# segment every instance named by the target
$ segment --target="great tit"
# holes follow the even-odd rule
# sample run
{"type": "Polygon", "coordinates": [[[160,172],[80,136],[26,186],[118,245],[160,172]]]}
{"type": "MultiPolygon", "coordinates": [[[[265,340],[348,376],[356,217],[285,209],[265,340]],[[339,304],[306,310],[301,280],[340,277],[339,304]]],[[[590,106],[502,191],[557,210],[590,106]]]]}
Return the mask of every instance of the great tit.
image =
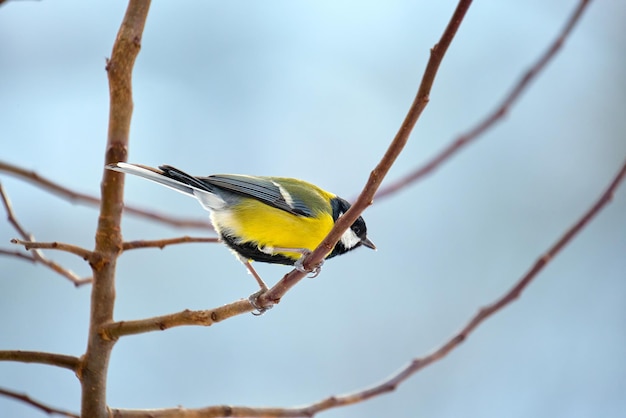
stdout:
{"type": "MultiPolygon", "coordinates": [[[[148,166],[119,162],[107,166],[108,169],[145,178],[197,199],[203,207],[209,211],[212,224],[222,241],[235,253],[257,280],[262,289],[268,288],[250,265],[251,261],[290,265],[303,270],[300,259],[318,246],[332,228],[336,220],[351,207],[347,201],[308,182],[291,178],[226,174],[195,177],[171,166],[163,165],[157,169],[148,166]]],[[[343,254],[360,246],[376,249],[375,245],[368,239],[365,221],[360,216],[343,235],[333,249],[327,254],[326,259],[343,254]]]]}

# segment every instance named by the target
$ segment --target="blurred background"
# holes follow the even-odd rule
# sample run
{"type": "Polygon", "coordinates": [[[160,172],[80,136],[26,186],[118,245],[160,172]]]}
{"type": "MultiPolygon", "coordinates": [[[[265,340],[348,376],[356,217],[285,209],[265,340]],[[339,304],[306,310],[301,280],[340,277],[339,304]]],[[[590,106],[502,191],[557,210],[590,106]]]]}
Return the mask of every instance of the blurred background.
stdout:
{"type": "MultiPolygon", "coordinates": [[[[115,345],[109,371],[108,403],[122,408],[199,407],[217,404],[256,406],[298,406],[373,385],[448,340],[479,308],[503,294],[599,195],[626,157],[625,2],[593,2],[564,48],[502,122],[428,178],[374,204],[364,213],[377,253],[362,249],[327,262],[319,278],[302,281],[271,311],[260,317],[242,315],[209,328],[185,327],[124,338],[115,345]]],[[[401,1],[153,2],[134,74],[134,110],[129,161],[151,165],[172,164],[198,176],[221,172],[298,177],[311,182],[353,200],[395,134],[415,94],[426,61],[456,5],[455,1],[421,2],[401,1]]],[[[624,417],[626,406],[626,187],[622,185],[610,206],[540,274],[519,300],[485,323],[448,357],[414,376],[394,392],[365,403],[322,413],[322,417],[624,417]]],[[[127,2],[13,1],[0,6],[0,157],[84,193],[98,194],[107,132],[108,88],[105,67],[127,2]]],[[[560,30],[578,1],[503,2],[492,0],[474,3],[442,65],[427,108],[385,184],[414,169],[490,112],[560,30]]],[[[127,252],[118,262],[116,320],[137,319],[188,309],[207,309],[249,296],[257,285],[225,247],[213,244],[191,244],[127,252]]],[[[86,347],[90,286],[77,288],[49,269],[4,256],[0,260],[0,349],[38,350],[81,355],[86,347]]],[[[92,248],[98,210],[68,202],[0,172],[20,222],[41,241],[61,241],[92,248]]],[[[44,366],[0,361],[0,387],[26,393],[43,402],[78,412],[81,388],[70,371],[44,366]]],[[[138,178],[126,178],[126,203],[176,215],[200,218],[207,215],[195,201],[138,178]]],[[[127,240],[207,234],[202,230],[180,230],[127,215],[122,230],[127,240]]],[[[23,403],[0,397],[1,417],[40,417],[44,414],[23,403]]],[[[47,255],[84,277],[91,273],[82,259],[56,252],[47,255]]],[[[257,265],[264,279],[273,284],[290,270],[284,266],[257,265]]],[[[7,249],[16,232],[5,222],[0,223],[0,246],[7,249]]]]}

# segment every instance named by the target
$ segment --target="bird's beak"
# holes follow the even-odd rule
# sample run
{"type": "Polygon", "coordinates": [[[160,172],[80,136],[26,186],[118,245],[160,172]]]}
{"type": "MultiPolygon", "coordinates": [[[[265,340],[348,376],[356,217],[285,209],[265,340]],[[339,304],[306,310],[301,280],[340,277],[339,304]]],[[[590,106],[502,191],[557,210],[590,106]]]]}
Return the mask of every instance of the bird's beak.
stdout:
{"type": "Polygon", "coordinates": [[[376,250],[376,247],[374,243],[366,237],[361,240],[361,244],[368,248],[375,250],[376,250]]]}

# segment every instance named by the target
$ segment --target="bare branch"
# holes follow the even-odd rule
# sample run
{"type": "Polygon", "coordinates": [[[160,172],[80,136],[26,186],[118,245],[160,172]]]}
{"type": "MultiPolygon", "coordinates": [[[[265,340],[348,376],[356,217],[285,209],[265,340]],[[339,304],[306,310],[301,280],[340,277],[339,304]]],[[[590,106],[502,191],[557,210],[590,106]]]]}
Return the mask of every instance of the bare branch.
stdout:
{"type": "MultiPolygon", "coordinates": [[[[6,162],[0,161],[0,171],[4,172],[20,179],[25,180],[49,192],[67,200],[73,203],[84,204],[88,206],[99,206],[101,202],[99,198],[94,196],[74,191],[42,176],[37,173],[6,162]]],[[[124,211],[132,215],[180,228],[192,228],[209,230],[213,229],[208,219],[191,219],[176,217],[130,206],[125,206],[124,211]]]]}
{"type": "MultiPolygon", "coordinates": [[[[100,210],[95,238],[95,253],[100,261],[91,264],[95,280],[92,288],[87,349],[83,358],[80,374],[82,383],[81,416],[87,418],[106,418],[108,414],[106,402],[107,374],[113,342],[102,338],[100,331],[102,326],[112,322],[115,302],[115,276],[117,260],[122,251],[121,223],[123,207],[124,176],[103,168],[101,188],[100,210]]],[[[132,87],[132,73],[135,62],[140,50],[142,37],[150,5],[150,0],[130,0],[115,40],[110,58],[106,65],[110,98],[108,131],[104,163],[109,164],[127,160],[130,127],[133,110],[132,87]]]]}
{"type": "Polygon", "coordinates": [[[221,241],[216,237],[194,237],[184,236],[182,237],[157,240],[141,240],[125,242],[123,244],[123,251],[144,248],[157,248],[162,249],[166,246],[171,245],[185,243],[216,243],[221,241]]]}
{"type": "MultiPolygon", "coordinates": [[[[73,272],[61,266],[60,265],[44,256],[44,254],[35,247],[32,247],[31,251],[32,259],[30,260],[44,265],[73,282],[76,287],[91,282],[91,278],[81,278],[73,272]]],[[[9,223],[13,226],[23,239],[27,240],[30,243],[35,243],[34,236],[26,231],[16,218],[10,201],[1,183],[0,184],[0,199],[2,202],[6,212],[9,223]]],[[[21,258],[28,259],[25,255],[17,256],[21,253],[14,253],[9,255],[21,257],[21,258]]],[[[3,250],[2,254],[6,254],[3,250]]]]}
{"type": "Polygon", "coordinates": [[[25,394],[12,391],[8,390],[9,389],[0,388],[0,395],[1,395],[21,401],[34,407],[50,415],[59,415],[72,418],[81,418],[75,413],[71,412],[57,408],[52,407],[35,400],[25,394]]]}
{"type": "MultiPolygon", "coordinates": [[[[417,96],[397,134],[380,163],[372,172],[366,185],[351,209],[335,223],[334,228],[316,250],[304,260],[303,265],[307,267],[316,266],[333,247],[343,233],[373,200],[374,196],[378,197],[387,195],[429,173],[449,158],[470,141],[475,139],[506,114],[508,110],[534,78],[556,54],[579,20],[591,0],[581,0],[574,12],[557,38],[535,64],[526,73],[496,111],[463,136],[459,138],[426,165],[405,178],[376,194],[382,180],[408,140],[409,135],[421,112],[428,102],[428,95],[439,65],[471,2],[461,0],[440,41],[431,51],[431,56],[423,77],[417,96]]],[[[305,273],[294,270],[284,277],[269,291],[259,296],[256,304],[261,307],[271,306],[279,301],[284,294],[304,277],[305,273]]]]}
{"type": "Polygon", "coordinates": [[[78,368],[80,361],[77,357],[53,353],[32,351],[12,350],[0,350],[0,361],[12,361],[28,363],[36,363],[62,367],[76,372],[78,368]]]}
{"type": "Polygon", "coordinates": [[[0,395],[8,397],[21,401],[34,407],[50,415],[59,415],[72,418],[80,418],[80,416],[75,413],[49,406],[38,401],[33,399],[27,395],[22,393],[19,393],[2,388],[0,388],[0,395]]]}
{"type": "Polygon", "coordinates": [[[87,249],[69,244],[57,242],[45,242],[29,241],[16,239],[12,239],[11,243],[24,246],[26,250],[39,249],[53,249],[67,252],[78,256],[87,261],[91,261],[93,258],[93,253],[87,249]]]}
{"type": "Polygon", "coordinates": [[[23,259],[24,260],[32,262],[32,263],[36,263],[38,261],[30,254],[24,253],[20,251],[15,250],[1,249],[0,247],[0,254],[8,256],[11,256],[23,259]]]}
{"type": "Polygon", "coordinates": [[[246,313],[251,312],[255,309],[248,300],[240,300],[217,308],[209,310],[196,311],[186,310],[176,313],[140,320],[114,322],[105,325],[101,328],[100,333],[105,340],[116,340],[121,336],[137,334],[155,331],[162,331],[169,328],[180,326],[188,326],[192,325],[209,326],[222,321],[231,317],[246,313]]]}
{"type": "Polygon", "coordinates": [[[0,182],[0,198],[7,214],[7,220],[21,236],[25,239],[31,239],[32,235],[25,230],[18,221],[14,213],[11,202],[3,186],[0,182]]]}
{"type": "Polygon", "coordinates": [[[89,277],[80,277],[75,273],[63,267],[57,263],[41,255],[42,256],[37,257],[36,255],[37,262],[42,264],[64,277],[68,279],[77,287],[87,284],[93,283],[93,278],[89,277]]]}
{"type": "Polygon", "coordinates": [[[404,177],[384,187],[375,196],[376,200],[390,195],[423,177],[431,173],[467,145],[479,137],[503,118],[532,82],[555,56],[564,44],[591,0],[581,0],[561,31],[540,57],[522,76],[494,111],[488,115],[473,128],[461,135],[427,163],[404,177]]]}
{"type": "MultiPolygon", "coordinates": [[[[582,217],[564,233],[562,237],[537,260],[527,273],[523,275],[511,289],[492,303],[481,308],[475,316],[471,318],[465,327],[432,353],[420,358],[416,358],[398,372],[381,383],[366,389],[345,395],[332,396],[304,407],[296,408],[256,408],[232,406],[218,406],[196,409],[175,408],[152,410],[133,410],[111,409],[112,416],[122,418],[138,418],[143,417],[162,418],[185,417],[221,417],[225,416],[236,417],[311,417],[324,410],[362,402],[369,399],[394,390],[403,382],[422,369],[443,358],[465,341],[479,325],[491,316],[518,298],[525,289],[552,259],[599,213],[611,200],[616,190],[626,175],[626,160],[620,170],[600,197],[582,217]]],[[[110,335],[129,335],[131,330],[139,330],[141,321],[133,321],[136,327],[126,327],[127,323],[122,322],[117,324],[117,329],[109,330],[110,335]]],[[[152,323],[152,330],[159,329],[157,323],[152,323]]],[[[183,317],[184,312],[176,315],[183,317]]],[[[194,312],[185,311],[190,315],[194,312]]],[[[146,332],[145,326],[141,332],[146,332]]],[[[209,325],[218,321],[212,321],[209,325]]]]}
{"type": "Polygon", "coordinates": [[[253,407],[222,405],[202,408],[192,409],[182,407],[144,410],[135,410],[110,408],[110,416],[113,418],[214,418],[231,417],[248,418],[289,418],[312,417],[314,413],[311,413],[308,407],[301,408],[253,407]]]}
{"type": "MultiPolygon", "coordinates": [[[[342,235],[371,203],[375,194],[384,178],[408,141],[412,130],[429,100],[429,95],[439,67],[446,53],[472,2],[471,0],[460,0],[438,43],[431,50],[431,55],[425,70],[416,96],[405,118],[396,135],[381,160],[371,173],[366,184],[358,198],[347,212],[337,220],[332,229],[326,237],[314,251],[303,259],[304,270],[311,270],[321,262],[324,258],[334,247],[342,235]]],[[[287,291],[304,278],[307,273],[295,269],[286,275],[272,288],[257,298],[256,305],[262,308],[269,307],[278,302],[287,291]]]]}

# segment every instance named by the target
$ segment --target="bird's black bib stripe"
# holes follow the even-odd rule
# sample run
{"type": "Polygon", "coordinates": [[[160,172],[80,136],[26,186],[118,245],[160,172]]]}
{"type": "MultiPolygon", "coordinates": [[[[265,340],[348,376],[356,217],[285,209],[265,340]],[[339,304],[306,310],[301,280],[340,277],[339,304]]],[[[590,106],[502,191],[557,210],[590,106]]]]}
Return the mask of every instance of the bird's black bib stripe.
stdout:
{"type": "Polygon", "coordinates": [[[237,243],[234,237],[227,235],[222,235],[223,242],[236,252],[246,259],[248,259],[259,262],[263,262],[275,264],[290,265],[294,265],[297,260],[278,254],[270,254],[263,252],[259,249],[257,244],[249,242],[243,243],[237,243]]]}

